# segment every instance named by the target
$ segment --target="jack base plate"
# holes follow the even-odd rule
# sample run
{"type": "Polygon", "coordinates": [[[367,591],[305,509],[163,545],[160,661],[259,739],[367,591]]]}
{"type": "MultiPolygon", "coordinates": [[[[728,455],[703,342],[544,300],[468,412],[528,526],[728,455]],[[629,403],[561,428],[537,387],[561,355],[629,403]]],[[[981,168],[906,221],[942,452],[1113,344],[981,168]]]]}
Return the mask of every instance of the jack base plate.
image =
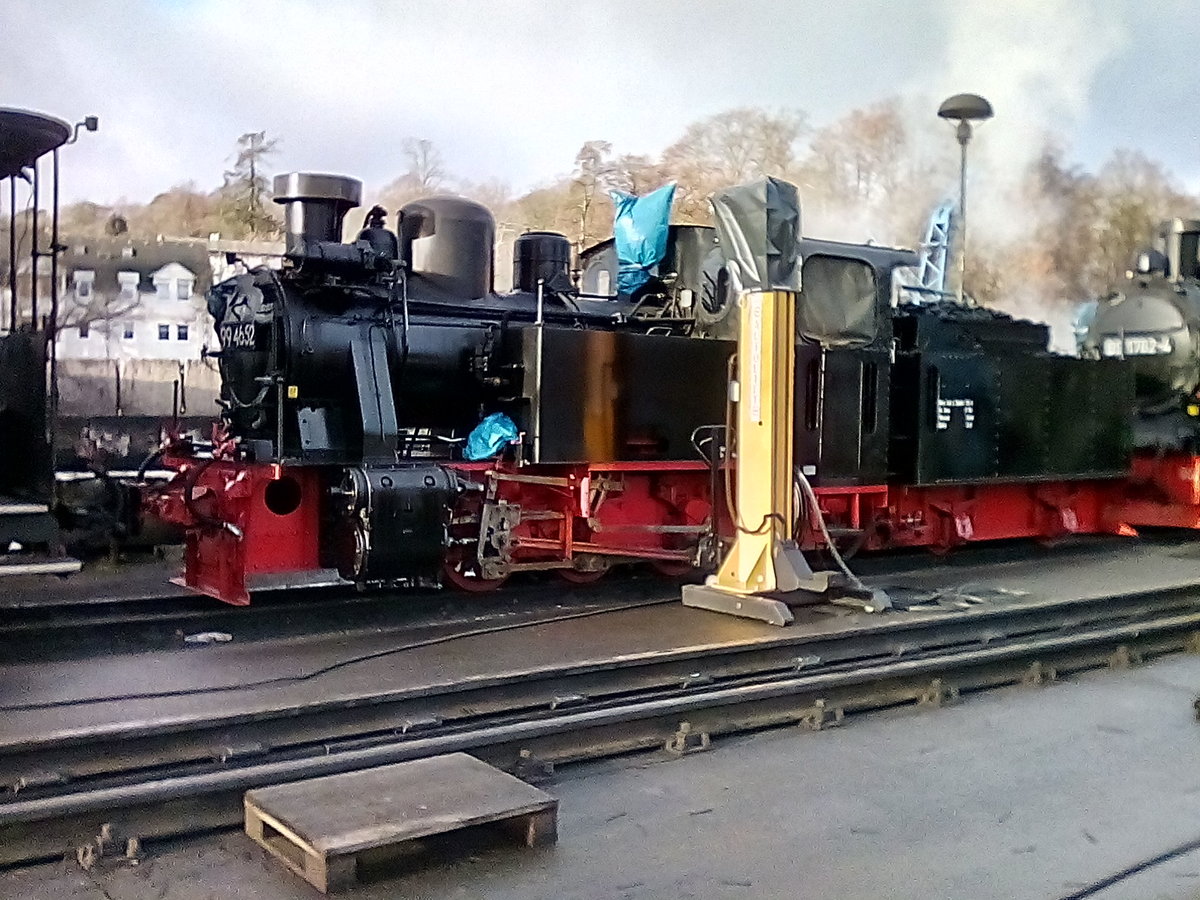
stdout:
{"type": "MultiPolygon", "coordinates": [[[[789,603],[775,597],[763,595],[742,595],[707,585],[684,585],[682,589],[682,602],[685,606],[762,621],[777,626],[786,626],[795,621],[789,603]]],[[[821,594],[796,591],[793,605],[819,603],[821,594]]]]}
{"type": "Polygon", "coordinates": [[[879,613],[893,608],[889,596],[882,589],[849,585],[839,573],[823,571],[814,573],[803,587],[797,590],[770,595],[740,594],[708,584],[682,586],[682,604],[686,606],[762,621],[777,626],[787,626],[795,620],[790,608],[794,606],[828,603],[849,607],[867,613],[879,613]]]}

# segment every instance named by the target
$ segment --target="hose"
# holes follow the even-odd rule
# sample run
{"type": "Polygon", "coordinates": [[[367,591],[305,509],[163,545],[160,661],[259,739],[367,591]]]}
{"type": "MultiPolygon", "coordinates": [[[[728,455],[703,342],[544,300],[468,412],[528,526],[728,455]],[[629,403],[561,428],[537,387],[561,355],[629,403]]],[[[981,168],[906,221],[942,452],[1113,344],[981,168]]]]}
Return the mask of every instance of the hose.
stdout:
{"type": "Polygon", "coordinates": [[[215,517],[204,514],[195,507],[195,499],[193,495],[193,491],[200,477],[216,460],[211,459],[203,461],[185,474],[182,495],[183,502],[186,510],[202,525],[227,531],[240,540],[244,534],[237,525],[215,517]]]}
{"type": "Polygon", "coordinates": [[[799,466],[795,467],[796,482],[804,496],[815,517],[819,529],[832,557],[839,569],[847,578],[855,589],[862,590],[868,590],[858,577],[849,569],[831,537],[821,511],[817,497],[808,479],[799,466]]]}
{"type": "Polygon", "coordinates": [[[147,472],[152,464],[161,458],[165,451],[165,446],[160,446],[147,455],[140,465],[137,471],[137,482],[143,481],[147,472]]]}
{"type": "Polygon", "coordinates": [[[0,712],[15,712],[69,706],[227,693],[266,686],[306,682],[350,666],[405,652],[449,643],[454,641],[583,619],[614,613],[679,603],[676,598],[638,601],[526,621],[482,627],[412,642],[342,659],[297,675],[280,675],[253,681],[208,687],[144,692],[86,698],[81,700],[62,700],[39,703],[0,706],[0,712]]]}
{"type": "Polygon", "coordinates": [[[1131,877],[1149,869],[1193,852],[1200,850],[1200,838],[1196,838],[1154,856],[1138,862],[1100,880],[1096,881],[1059,899],[1062,900],[1082,900],[1095,895],[1131,877]]]}

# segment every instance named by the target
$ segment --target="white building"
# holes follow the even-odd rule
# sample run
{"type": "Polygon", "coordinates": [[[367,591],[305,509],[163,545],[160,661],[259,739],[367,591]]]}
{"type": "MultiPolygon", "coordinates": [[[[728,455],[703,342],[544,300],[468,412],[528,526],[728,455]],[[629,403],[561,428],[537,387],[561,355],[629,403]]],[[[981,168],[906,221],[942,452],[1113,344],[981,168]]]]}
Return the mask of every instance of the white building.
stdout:
{"type": "Polygon", "coordinates": [[[223,240],[217,232],[209,236],[207,244],[212,278],[212,283],[216,284],[252,268],[263,266],[278,270],[283,265],[285,246],[283,242],[239,240],[223,240]]]}
{"type": "Polygon", "coordinates": [[[71,247],[59,263],[64,276],[61,289],[57,349],[59,359],[161,359],[185,361],[199,358],[203,347],[216,348],[216,337],[204,303],[204,293],[212,282],[207,251],[193,243],[109,241],[71,247]]]}

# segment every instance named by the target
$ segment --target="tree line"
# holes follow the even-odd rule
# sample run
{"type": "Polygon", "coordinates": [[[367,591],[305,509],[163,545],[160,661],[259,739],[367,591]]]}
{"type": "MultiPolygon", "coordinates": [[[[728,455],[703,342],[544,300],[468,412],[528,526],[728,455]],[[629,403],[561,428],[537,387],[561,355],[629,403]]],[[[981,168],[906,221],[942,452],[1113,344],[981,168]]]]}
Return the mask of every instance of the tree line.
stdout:
{"type": "MultiPolygon", "coordinates": [[[[799,186],[807,235],[915,247],[932,207],[957,194],[957,147],[944,124],[903,98],[892,98],[856,109],[818,128],[802,110],[747,107],[728,110],[693,122],[658,155],[622,153],[605,139],[584,142],[567,171],[519,194],[501,180],[473,182],[451,173],[438,146],[416,137],[402,142],[404,171],[365,198],[365,207],[378,202],[392,212],[408,202],[435,193],[454,193],[479,201],[494,211],[502,242],[530,229],[565,232],[578,250],[611,234],[613,189],[642,194],[672,180],[677,182],[675,221],[709,223],[708,197],[718,189],[765,175],[786,178],[799,186]]],[[[1149,241],[1159,218],[1195,214],[1200,204],[1165,166],[1136,150],[1116,150],[1094,172],[1072,162],[1052,139],[1043,139],[1021,160],[990,160],[985,152],[972,165],[971,261],[966,288],[980,303],[1021,308],[1063,306],[1100,294],[1128,268],[1134,252],[1149,241]]],[[[143,204],[102,205],[83,201],[62,210],[63,234],[82,237],[127,233],[132,237],[205,237],[216,232],[229,239],[277,238],[280,224],[266,175],[280,144],[257,131],[240,136],[222,185],[208,191],[184,181],[143,204]]],[[[1003,128],[1002,117],[987,128],[1003,128]]],[[[987,141],[984,129],[975,144],[987,141]]]]}

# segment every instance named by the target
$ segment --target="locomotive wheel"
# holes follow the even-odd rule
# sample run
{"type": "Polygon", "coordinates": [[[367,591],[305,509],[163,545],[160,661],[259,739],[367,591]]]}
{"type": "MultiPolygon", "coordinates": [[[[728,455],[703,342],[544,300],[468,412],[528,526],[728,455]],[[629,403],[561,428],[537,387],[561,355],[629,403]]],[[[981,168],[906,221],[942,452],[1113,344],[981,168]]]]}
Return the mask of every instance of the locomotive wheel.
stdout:
{"type": "Polygon", "coordinates": [[[561,578],[571,584],[580,585],[591,584],[603,578],[610,568],[609,561],[602,556],[588,555],[576,557],[576,564],[591,564],[595,568],[561,568],[555,570],[561,578]]]}
{"type": "Polygon", "coordinates": [[[594,571],[582,571],[571,568],[561,568],[555,570],[560,578],[569,583],[575,585],[585,585],[594,583],[600,580],[607,573],[607,569],[603,569],[594,571]]]}
{"type": "Polygon", "coordinates": [[[665,577],[674,579],[682,577],[688,574],[694,570],[694,566],[690,562],[679,560],[652,560],[650,564],[656,572],[665,577]]]}
{"type": "Polygon", "coordinates": [[[484,578],[479,574],[477,561],[473,554],[466,552],[461,548],[455,548],[448,552],[443,564],[443,573],[447,582],[459,590],[470,593],[486,593],[497,589],[507,581],[508,575],[498,578],[484,578]]]}

